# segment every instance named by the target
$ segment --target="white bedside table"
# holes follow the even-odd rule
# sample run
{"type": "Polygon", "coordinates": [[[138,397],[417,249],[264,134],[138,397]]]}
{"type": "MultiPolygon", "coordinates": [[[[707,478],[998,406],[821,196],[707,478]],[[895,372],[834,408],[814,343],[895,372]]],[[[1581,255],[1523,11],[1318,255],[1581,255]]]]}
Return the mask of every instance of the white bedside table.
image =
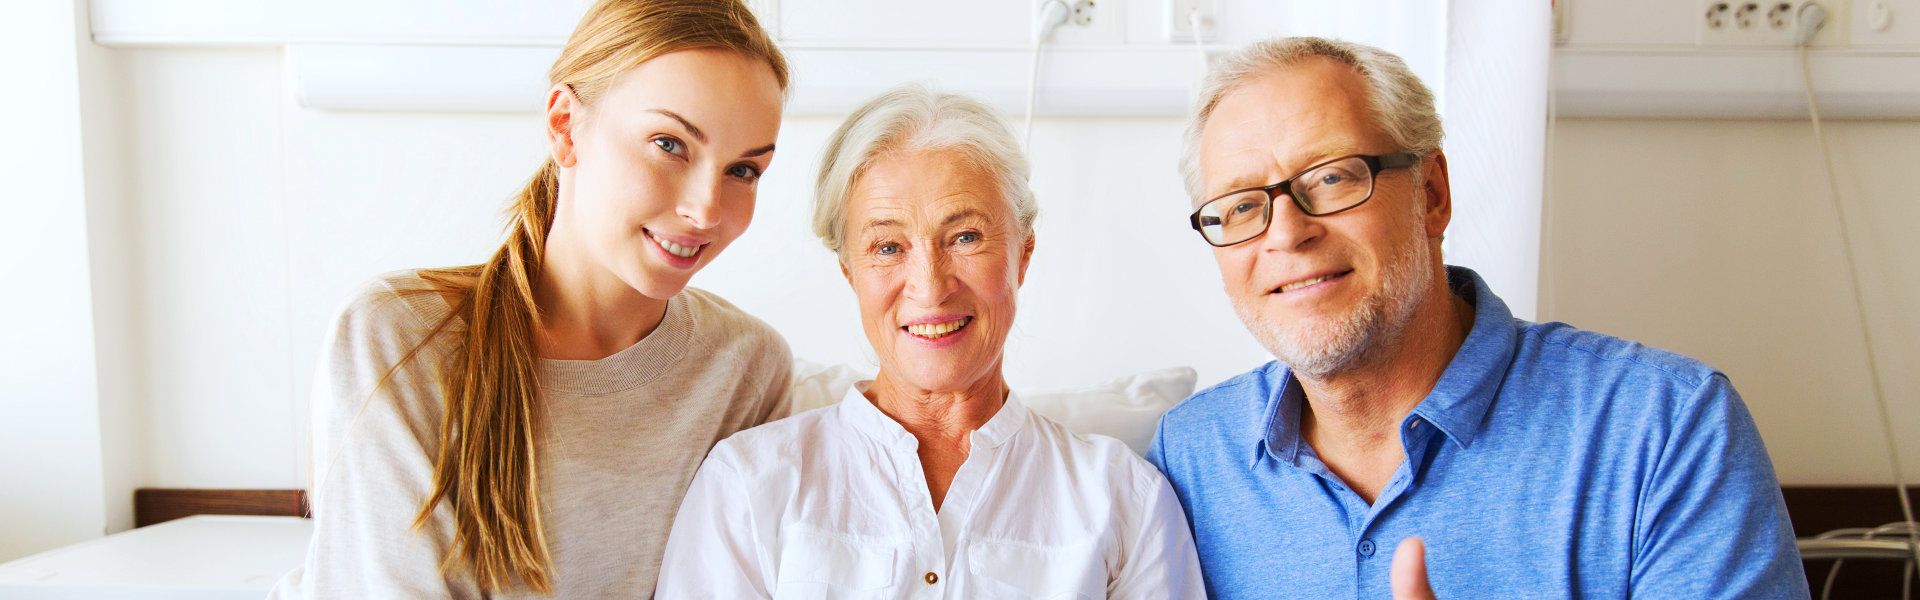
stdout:
{"type": "Polygon", "coordinates": [[[293,517],[201,515],[180,519],[111,535],[0,564],[0,597],[9,600],[102,600],[113,599],[174,600],[261,599],[280,577],[302,563],[312,532],[311,520],[293,517]]]}

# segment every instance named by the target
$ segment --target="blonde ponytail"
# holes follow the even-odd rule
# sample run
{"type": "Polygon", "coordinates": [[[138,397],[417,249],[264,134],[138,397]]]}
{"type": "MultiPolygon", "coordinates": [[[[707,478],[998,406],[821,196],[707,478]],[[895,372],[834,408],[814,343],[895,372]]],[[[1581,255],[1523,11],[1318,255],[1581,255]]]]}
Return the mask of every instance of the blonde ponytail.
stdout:
{"type": "Polygon", "coordinates": [[[543,594],[551,592],[550,561],[539,499],[539,440],[544,414],[538,403],[536,334],[540,316],[532,292],[556,206],[558,190],[557,167],[549,160],[516,199],[507,239],[488,261],[476,267],[421,271],[421,277],[438,288],[464,288],[465,297],[452,312],[467,321],[465,335],[439,380],[445,403],[439,451],[434,461],[433,492],[416,517],[414,528],[423,526],[443,501],[453,511],[454,543],[443,569],[465,567],[484,590],[505,590],[517,582],[543,594]]]}

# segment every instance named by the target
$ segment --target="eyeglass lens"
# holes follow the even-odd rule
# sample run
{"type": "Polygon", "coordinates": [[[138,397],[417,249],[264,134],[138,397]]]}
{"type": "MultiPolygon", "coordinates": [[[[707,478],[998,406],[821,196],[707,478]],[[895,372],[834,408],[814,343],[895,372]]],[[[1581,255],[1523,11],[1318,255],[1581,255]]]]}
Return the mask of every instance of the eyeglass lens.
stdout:
{"type": "MultiPolygon", "coordinates": [[[[1364,160],[1358,157],[1350,157],[1314,167],[1296,176],[1285,192],[1309,215],[1318,216],[1345,210],[1365,201],[1372,191],[1372,173],[1364,160]]],[[[1254,189],[1231,194],[1211,201],[1200,208],[1201,231],[1213,245],[1231,245],[1256,237],[1265,231],[1271,215],[1273,200],[1264,190],[1254,189]]]]}

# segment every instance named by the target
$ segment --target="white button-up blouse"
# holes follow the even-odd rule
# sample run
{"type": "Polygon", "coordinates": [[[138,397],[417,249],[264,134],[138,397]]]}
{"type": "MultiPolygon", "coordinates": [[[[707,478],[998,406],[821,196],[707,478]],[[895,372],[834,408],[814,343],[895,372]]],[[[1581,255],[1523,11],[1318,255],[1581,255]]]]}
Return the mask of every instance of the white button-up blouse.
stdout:
{"type": "Polygon", "coordinates": [[[717,444],[698,471],[673,523],[658,581],[656,598],[1143,598],[1205,598],[1204,588],[1190,532],[1175,494],[1160,473],[1121,442],[1105,436],[1081,436],[1028,409],[1012,393],[994,417],[970,435],[971,452],[956,473],[939,512],[933,508],[912,435],[865,399],[861,382],[840,403],[741,432],[717,444]]]}

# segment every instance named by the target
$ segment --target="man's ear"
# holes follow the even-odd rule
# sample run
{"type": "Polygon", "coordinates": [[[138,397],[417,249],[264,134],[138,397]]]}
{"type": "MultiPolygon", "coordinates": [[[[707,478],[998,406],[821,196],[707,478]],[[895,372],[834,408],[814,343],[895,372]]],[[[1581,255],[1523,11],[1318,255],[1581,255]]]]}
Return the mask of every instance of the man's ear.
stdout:
{"type": "Polygon", "coordinates": [[[1419,166],[1423,171],[1424,212],[1426,233],[1429,238],[1439,239],[1444,235],[1451,218],[1451,200],[1446,157],[1443,151],[1437,150],[1419,166]]]}
{"type": "Polygon", "coordinates": [[[557,165],[563,168],[571,168],[577,163],[575,151],[575,131],[579,121],[582,105],[571,87],[565,84],[556,84],[549,91],[545,110],[546,132],[550,147],[550,158],[557,165]]]}

